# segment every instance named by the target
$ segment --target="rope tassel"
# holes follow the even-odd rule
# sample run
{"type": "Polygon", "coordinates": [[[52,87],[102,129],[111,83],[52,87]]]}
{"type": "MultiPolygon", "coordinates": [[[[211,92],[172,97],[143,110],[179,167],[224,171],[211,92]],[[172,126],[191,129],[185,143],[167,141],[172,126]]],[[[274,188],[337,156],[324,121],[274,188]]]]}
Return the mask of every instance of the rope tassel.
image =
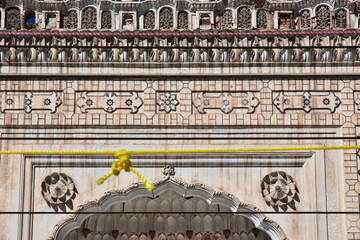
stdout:
{"type": "Polygon", "coordinates": [[[130,156],[126,150],[120,150],[114,154],[114,157],[118,158],[120,160],[118,161],[113,162],[112,167],[112,171],[105,175],[97,181],[97,184],[100,185],[104,183],[107,179],[113,175],[117,176],[119,175],[121,170],[123,169],[127,172],[131,171],[137,175],[144,183],[146,187],[151,192],[154,188],[154,186],[149,183],[146,178],[133,168],[132,169],[132,164],[130,160],[130,156]]]}

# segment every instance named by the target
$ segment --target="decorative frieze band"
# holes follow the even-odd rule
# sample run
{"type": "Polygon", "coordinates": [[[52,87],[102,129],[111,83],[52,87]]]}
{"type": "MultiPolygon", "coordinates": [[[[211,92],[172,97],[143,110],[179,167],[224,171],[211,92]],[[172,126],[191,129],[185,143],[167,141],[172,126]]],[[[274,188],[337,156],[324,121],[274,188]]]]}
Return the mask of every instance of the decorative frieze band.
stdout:
{"type": "MultiPolygon", "coordinates": [[[[212,114],[225,115],[247,114],[254,115],[267,113],[271,113],[280,115],[289,113],[309,113],[313,111],[322,111],[322,113],[335,113],[341,104],[340,93],[331,91],[305,91],[301,92],[291,91],[272,91],[264,95],[259,91],[199,91],[188,88],[179,89],[175,91],[167,91],[162,87],[160,91],[155,89],[150,93],[147,88],[142,90],[130,88],[129,91],[80,91],[72,90],[75,92],[59,91],[6,91],[0,92],[0,116],[5,116],[8,112],[13,113],[18,113],[22,111],[27,114],[35,112],[54,113],[66,113],[70,118],[74,114],[82,119],[89,113],[108,114],[108,117],[113,114],[118,115],[117,112],[139,116],[144,114],[148,119],[157,114],[164,115],[180,114],[187,119],[192,115],[197,115],[196,119],[200,119],[208,115],[213,119],[212,114]],[[58,109],[64,100],[64,107],[59,110],[58,109]]],[[[360,110],[360,92],[354,92],[354,104],[360,110]]]]}

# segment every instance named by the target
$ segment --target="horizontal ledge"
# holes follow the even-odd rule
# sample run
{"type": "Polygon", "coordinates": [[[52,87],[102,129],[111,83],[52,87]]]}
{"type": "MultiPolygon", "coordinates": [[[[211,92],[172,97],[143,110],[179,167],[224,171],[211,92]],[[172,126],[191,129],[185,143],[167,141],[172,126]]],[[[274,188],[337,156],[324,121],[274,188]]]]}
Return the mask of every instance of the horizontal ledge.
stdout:
{"type": "Polygon", "coordinates": [[[132,77],[132,80],[147,79],[167,80],[169,81],[179,80],[192,80],[188,77],[196,77],[196,81],[209,81],[209,79],[215,79],[218,81],[227,81],[227,78],[238,78],[235,80],[264,79],[270,80],[275,79],[282,79],[301,80],[309,78],[324,79],[351,79],[353,78],[360,79],[360,73],[340,73],[336,74],[332,73],[327,74],[309,73],[304,74],[300,73],[296,74],[286,74],[288,73],[281,74],[277,73],[271,74],[224,74],[220,73],[212,74],[203,74],[199,73],[189,74],[184,74],[180,72],[177,74],[153,74],[149,73],[127,74],[61,74],[13,74],[0,74],[0,80],[8,79],[20,81],[27,81],[35,79],[38,80],[48,80],[53,79],[60,80],[64,79],[69,80],[69,79],[84,80],[92,80],[96,79],[97,81],[106,80],[128,80],[132,77]],[[223,79],[218,79],[220,77],[223,79]]]}
{"type": "MultiPolygon", "coordinates": [[[[170,165],[176,167],[193,167],[193,166],[210,168],[215,167],[264,167],[268,166],[279,167],[302,167],[307,159],[311,158],[314,152],[256,152],[254,153],[202,153],[175,155],[153,154],[155,155],[135,155],[131,157],[133,167],[144,168],[152,167],[161,168],[170,165]]],[[[25,155],[25,157],[31,159],[32,164],[38,167],[54,167],[58,166],[65,167],[100,167],[107,168],[117,159],[111,156],[107,157],[101,156],[70,156],[50,155],[46,156],[42,155],[25,155]]]]}

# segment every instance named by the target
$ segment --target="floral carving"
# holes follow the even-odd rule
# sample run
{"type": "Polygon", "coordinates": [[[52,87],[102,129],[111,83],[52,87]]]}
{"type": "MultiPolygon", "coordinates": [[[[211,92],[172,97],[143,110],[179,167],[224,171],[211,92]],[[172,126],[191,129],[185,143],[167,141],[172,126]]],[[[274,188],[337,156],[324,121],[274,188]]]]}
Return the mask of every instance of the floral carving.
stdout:
{"type": "Polygon", "coordinates": [[[20,29],[20,10],[17,8],[13,8],[6,10],[6,24],[5,24],[7,29],[20,29]]]}
{"type": "Polygon", "coordinates": [[[316,10],[316,21],[317,25],[316,28],[322,28],[320,29],[330,28],[331,24],[331,15],[329,7],[325,5],[321,5],[323,6],[319,6],[316,10]]]}
{"type": "Polygon", "coordinates": [[[82,28],[85,29],[96,29],[97,21],[97,16],[96,9],[91,7],[89,7],[84,10],[83,9],[82,18],[82,28]]]}
{"type": "Polygon", "coordinates": [[[154,29],[155,27],[155,15],[153,11],[148,11],[144,16],[144,29],[154,29]]]}
{"type": "Polygon", "coordinates": [[[76,11],[74,10],[73,10],[69,12],[67,17],[66,20],[67,18],[66,24],[66,28],[71,29],[77,28],[78,26],[78,16],[76,11]]]}
{"type": "Polygon", "coordinates": [[[257,14],[257,28],[260,29],[266,29],[267,27],[267,12],[264,10],[259,10],[257,14]]]}
{"type": "Polygon", "coordinates": [[[177,99],[177,95],[175,94],[167,93],[163,93],[165,94],[160,94],[158,95],[157,104],[159,106],[159,110],[161,111],[165,111],[167,114],[171,112],[172,111],[176,111],[176,106],[179,105],[179,101],[177,99]]]}
{"type": "Polygon", "coordinates": [[[250,29],[251,27],[251,10],[247,7],[240,7],[238,11],[238,28],[243,29],[250,29]]]}
{"type": "Polygon", "coordinates": [[[183,11],[178,14],[178,28],[181,29],[188,29],[189,27],[188,13],[183,11]]]}
{"type": "Polygon", "coordinates": [[[104,29],[110,29],[112,25],[112,19],[111,12],[109,11],[103,11],[102,13],[101,24],[101,28],[104,29]]]}
{"type": "Polygon", "coordinates": [[[289,206],[292,210],[296,210],[296,207],[300,201],[299,195],[300,193],[298,188],[296,184],[291,176],[282,171],[278,171],[276,172],[272,172],[264,177],[261,184],[262,195],[264,198],[267,205],[272,207],[275,211],[279,212],[279,208],[285,212],[287,211],[289,206]]]}
{"type": "Polygon", "coordinates": [[[47,204],[51,207],[56,211],[59,209],[66,213],[66,206],[71,209],[73,209],[73,205],[72,200],[75,199],[78,192],[72,179],[64,173],[59,173],[55,172],[50,175],[46,176],[44,180],[41,185],[41,193],[47,204]]]}
{"type": "Polygon", "coordinates": [[[300,27],[301,29],[310,28],[311,26],[311,15],[309,10],[304,10],[300,12],[300,27]]]}
{"type": "Polygon", "coordinates": [[[159,19],[160,20],[160,24],[159,25],[161,30],[168,30],[173,28],[173,12],[171,8],[163,8],[164,9],[161,9],[159,19]]]}
{"type": "Polygon", "coordinates": [[[221,28],[224,29],[229,29],[233,27],[233,20],[232,11],[228,10],[227,10],[225,11],[224,11],[222,16],[221,17],[221,28]]]}
{"type": "Polygon", "coordinates": [[[175,176],[176,171],[175,170],[174,166],[172,166],[168,165],[164,167],[163,170],[163,175],[166,177],[171,177],[175,176]]]}

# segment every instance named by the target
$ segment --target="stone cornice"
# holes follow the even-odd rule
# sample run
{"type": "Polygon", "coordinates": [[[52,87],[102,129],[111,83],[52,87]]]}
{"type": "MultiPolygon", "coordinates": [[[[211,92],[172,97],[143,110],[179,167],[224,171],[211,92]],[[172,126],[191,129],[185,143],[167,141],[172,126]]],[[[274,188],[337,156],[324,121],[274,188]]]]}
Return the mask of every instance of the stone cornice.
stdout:
{"type": "Polygon", "coordinates": [[[193,34],[193,36],[173,36],[162,33],[149,35],[130,36],[122,35],[117,37],[109,36],[90,36],[73,35],[69,36],[43,36],[39,33],[32,36],[0,36],[0,54],[2,65],[7,64],[31,62],[36,63],[85,63],[89,62],[106,63],[144,63],[148,62],[157,63],[234,63],[279,63],[283,65],[295,63],[325,63],[329,64],[360,63],[360,49],[359,45],[360,39],[359,35],[338,35],[320,36],[316,35],[280,36],[268,36],[267,34],[258,36],[221,36],[221,33],[215,36],[193,34]]]}

